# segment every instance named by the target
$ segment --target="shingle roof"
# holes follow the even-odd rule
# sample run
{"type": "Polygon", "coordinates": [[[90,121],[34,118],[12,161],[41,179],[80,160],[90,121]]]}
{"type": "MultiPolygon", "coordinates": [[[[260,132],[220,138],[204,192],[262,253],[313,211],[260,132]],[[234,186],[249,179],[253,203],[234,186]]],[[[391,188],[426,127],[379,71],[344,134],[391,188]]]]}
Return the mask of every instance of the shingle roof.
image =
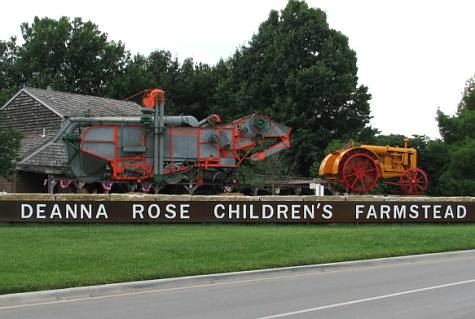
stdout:
{"type": "Polygon", "coordinates": [[[38,166],[41,167],[49,167],[60,168],[67,167],[66,158],[64,147],[63,143],[50,143],[47,147],[36,154],[32,157],[27,160],[20,163],[21,166],[28,165],[32,167],[38,166]]]}
{"type": "Polygon", "coordinates": [[[44,136],[39,133],[27,134],[23,135],[21,143],[20,152],[20,158],[24,158],[32,153],[41,146],[48,142],[56,135],[56,131],[48,131],[44,136]]]}
{"type": "Polygon", "coordinates": [[[69,170],[66,156],[64,146],[62,142],[52,143],[51,140],[55,135],[56,131],[49,131],[43,136],[27,135],[23,137],[20,150],[20,158],[22,158],[19,164],[23,168],[28,167],[28,170],[43,173],[43,168],[47,167],[56,169],[69,170]]]}
{"type": "Polygon", "coordinates": [[[77,116],[83,116],[86,114],[93,116],[141,116],[140,106],[133,102],[112,99],[79,94],[68,93],[27,87],[22,90],[33,96],[41,103],[49,107],[61,115],[70,117],[77,116]]]}

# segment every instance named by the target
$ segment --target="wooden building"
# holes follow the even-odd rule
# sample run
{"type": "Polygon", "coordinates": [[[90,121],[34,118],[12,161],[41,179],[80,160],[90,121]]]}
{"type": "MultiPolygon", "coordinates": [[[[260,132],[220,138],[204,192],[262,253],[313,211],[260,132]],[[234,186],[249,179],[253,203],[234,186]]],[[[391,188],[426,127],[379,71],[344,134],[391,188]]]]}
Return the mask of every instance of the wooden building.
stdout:
{"type": "Polygon", "coordinates": [[[48,176],[64,176],[68,174],[69,169],[67,165],[62,143],[52,143],[52,139],[60,128],[65,118],[80,116],[140,116],[140,106],[136,103],[92,96],[60,92],[47,89],[23,88],[10,99],[0,110],[6,115],[6,119],[0,123],[0,127],[10,126],[22,132],[23,136],[20,153],[21,158],[17,166],[16,172],[10,179],[0,178],[0,192],[48,192],[47,181],[48,176]]]}

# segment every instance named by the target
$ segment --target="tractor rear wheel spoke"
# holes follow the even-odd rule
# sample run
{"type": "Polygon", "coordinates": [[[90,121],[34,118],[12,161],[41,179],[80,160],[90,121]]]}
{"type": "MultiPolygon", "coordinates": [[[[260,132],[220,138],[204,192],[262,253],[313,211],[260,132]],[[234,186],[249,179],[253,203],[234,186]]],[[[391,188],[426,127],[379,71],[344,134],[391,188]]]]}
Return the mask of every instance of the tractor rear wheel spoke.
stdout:
{"type": "Polygon", "coordinates": [[[428,178],[426,173],[422,170],[418,168],[407,169],[401,176],[400,179],[400,187],[404,194],[409,195],[416,195],[424,193],[428,187],[428,178]]]}
{"type": "Polygon", "coordinates": [[[379,178],[379,172],[375,161],[370,155],[364,152],[355,152],[345,159],[341,170],[341,182],[350,192],[359,193],[363,193],[371,191],[375,186],[379,178]]]}

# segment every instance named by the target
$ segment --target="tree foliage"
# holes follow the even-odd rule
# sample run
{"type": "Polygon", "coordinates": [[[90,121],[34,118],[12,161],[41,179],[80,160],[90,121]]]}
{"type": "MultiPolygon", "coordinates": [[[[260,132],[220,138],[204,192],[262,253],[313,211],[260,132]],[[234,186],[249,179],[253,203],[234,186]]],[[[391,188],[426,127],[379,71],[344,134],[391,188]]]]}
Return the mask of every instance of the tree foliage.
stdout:
{"type": "Polygon", "coordinates": [[[134,56],[121,75],[116,78],[111,86],[113,88],[109,95],[113,97],[122,99],[130,96],[144,89],[159,87],[165,90],[167,101],[166,111],[170,114],[191,114],[201,119],[209,115],[211,102],[214,92],[216,84],[213,68],[206,64],[200,63],[196,63],[190,58],[186,59],[180,64],[175,56],[175,59],[168,50],[157,50],[147,56],[139,55],[134,56]]]}
{"type": "MultiPolygon", "coordinates": [[[[1,126],[0,129],[0,176],[6,177],[8,178],[14,169],[19,158],[19,153],[22,134],[18,131],[7,126],[1,126]]],[[[4,116],[0,112],[0,122],[6,123],[3,120],[4,116]]]]}
{"type": "Polygon", "coordinates": [[[449,116],[438,110],[438,120],[441,135],[445,144],[447,157],[440,178],[440,186],[443,192],[449,195],[466,195],[475,196],[475,167],[473,164],[475,161],[475,77],[472,77],[467,83],[464,92],[463,97],[458,107],[457,113],[453,116],[449,116]]]}
{"type": "Polygon", "coordinates": [[[12,96],[15,92],[17,88],[17,84],[19,81],[19,77],[16,71],[16,66],[15,61],[17,55],[17,51],[16,38],[12,37],[9,41],[0,41],[0,106],[12,96]]]}
{"type": "MultiPolygon", "coordinates": [[[[79,18],[71,19],[64,17],[57,20],[46,18],[41,18],[35,17],[32,24],[22,23],[21,28],[23,44],[18,46],[14,38],[7,42],[0,42],[0,56],[1,60],[0,75],[3,79],[6,75],[7,81],[2,83],[2,95],[10,94],[23,86],[29,86],[41,88],[51,87],[60,91],[96,95],[102,96],[107,94],[111,81],[122,72],[128,59],[124,46],[121,42],[108,41],[106,33],[101,32],[95,24],[89,21],[84,22],[79,18]]],[[[5,97],[0,95],[1,102],[5,102],[5,97]]]]}
{"type": "Polygon", "coordinates": [[[274,119],[294,128],[294,147],[292,152],[293,162],[297,164],[300,172],[306,174],[311,164],[317,159],[323,157],[323,151],[332,139],[356,136],[369,123],[370,117],[369,101],[370,96],[366,87],[358,86],[356,54],[349,46],[347,37],[341,33],[330,28],[326,20],[326,14],[321,10],[308,7],[305,2],[291,0],[281,12],[271,11],[269,18],[260,25],[258,33],[254,35],[248,45],[241,48],[227,61],[216,65],[224,75],[219,81],[214,101],[216,111],[223,114],[226,120],[256,112],[265,112],[274,119]]]}

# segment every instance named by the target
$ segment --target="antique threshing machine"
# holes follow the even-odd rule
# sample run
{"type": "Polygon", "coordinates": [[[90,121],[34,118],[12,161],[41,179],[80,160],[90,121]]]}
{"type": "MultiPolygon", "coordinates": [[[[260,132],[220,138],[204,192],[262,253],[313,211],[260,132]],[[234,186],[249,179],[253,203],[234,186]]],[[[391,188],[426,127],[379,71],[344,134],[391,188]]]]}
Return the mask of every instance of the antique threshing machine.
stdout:
{"type": "Polygon", "coordinates": [[[226,124],[220,124],[220,116],[212,115],[201,121],[192,116],[164,116],[165,94],[161,89],[148,90],[143,100],[142,117],[82,117],[68,118],[53,141],[61,140],[65,143],[66,156],[74,178],[74,182],[80,187],[96,188],[108,192],[115,184],[128,191],[141,190],[145,192],[159,192],[165,185],[176,184],[182,185],[192,194],[200,185],[212,185],[218,191],[230,191],[239,181],[235,170],[247,159],[254,160],[261,160],[290,146],[290,128],[270,120],[266,115],[256,113],[226,124]]]}
{"type": "Polygon", "coordinates": [[[417,151],[413,148],[408,148],[408,140],[404,139],[404,148],[399,147],[364,145],[356,147],[352,145],[328,154],[321,163],[319,171],[319,175],[325,178],[328,183],[333,187],[340,183],[348,192],[357,193],[363,193],[370,192],[376,185],[380,178],[384,179],[387,184],[399,185],[403,193],[410,195],[420,194],[426,191],[428,186],[428,178],[426,173],[417,167],[417,151]]]}

